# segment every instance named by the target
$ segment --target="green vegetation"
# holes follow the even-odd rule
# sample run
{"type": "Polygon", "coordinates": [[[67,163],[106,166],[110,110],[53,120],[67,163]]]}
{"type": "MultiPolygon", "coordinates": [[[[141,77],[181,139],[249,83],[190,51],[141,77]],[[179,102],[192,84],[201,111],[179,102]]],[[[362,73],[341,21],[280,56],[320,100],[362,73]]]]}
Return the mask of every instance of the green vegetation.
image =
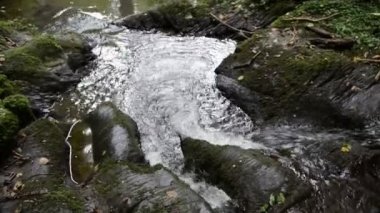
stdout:
{"type": "Polygon", "coordinates": [[[63,206],[68,209],[72,210],[74,212],[84,212],[84,201],[79,198],[75,193],[67,188],[63,187],[59,187],[44,196],[43,202],[45,205],[56,206],[63,206]]]}
{"type": "Polygon", "coordinates": [[[276,195],[272,194],[270,194],[270,195],[268,203],[265,204],[261,206],[260,211],[260,213],[264,213],[268,212],[271,208],[277,205],[281,205],[285,203],[285,195],[281,192],[276,195]]]}
{"type": "Polygon", "coordinates": [[[380,17],[378,13],[380,12],[380,4],[354,0],[309,0],[311,1],[306,1],[287,15],[280,18],[272,25],[276,27],[285,27],[294,25],[296,21],[286,21],[283,19],[294,17],[307,17],[316,18],[331,17],[315,23],[314,24],[326,29],[342,37],[348,37],[356,40],[359,49],[371,49],[369,48],[378,49],[380,46],[380,17]]]}
{"type": "Polygon", "coordinates": [[[209,5],[207,1],[203,1],[199,4],[195,6],[193,5],[188,1],[179,1],[177,2],[170,2],[159,7],[159,11],[160,11],[165,14],[169,14],[174,16],[188,19],[197,18],[203,18],[208,17],[208,14],[210,11],[209,5]]]}
{"type": "Polygon", "coordinates": [[[15,20],[0,20],[0,35],[5,36],[9,36],[13,33],[22,32],[27,32],[33,34],[37,33],[37,29],[34,25],[30,24],[23,20],[13,19],[15,20]]]}
{"type": "Polygon", "coordinates": [[[19,128],[19,121],[16,115],[15,115],[10,111],[6,109],[2,106],[0,106],[0,156],[2,157],[6,155],[15,144],[13,142],[15,136],[19,128]]]}
{"type": "Polygon", "coordinates": [[[30,107],[30,103],[27,97],[23,95],[19,94],[15,94],[17,95],[12,95],[7,97],[2,101],[5,108],[6,108],[18,116],[20,123],[21,126],[25,126],[27,124],[32,120],[33,116],[33,114],[30,107]]]}
{"type": "Polygon", "coordinates": [[[0,74],[0,98],[4,98],[10,95],[11,95],[15,94],[17,90],[16,89],[14,83],[9,80],[8,79],[5,75],[0,74]]]}
{"type": "Polygon", "coordinates": [[[0,72],[4,73],[11,79],[23,80],[31,82],[37,81],[39,76],[43,76],[46,75],[46,64],[54,60],[62,58],[63,53],[63,49],[58,45],[55,39],[50,36],[41,35],[35,38],[29,42],[22,46],[10,49],[3,52],[5,60],[2,67],[0,67],[0,72]]]}

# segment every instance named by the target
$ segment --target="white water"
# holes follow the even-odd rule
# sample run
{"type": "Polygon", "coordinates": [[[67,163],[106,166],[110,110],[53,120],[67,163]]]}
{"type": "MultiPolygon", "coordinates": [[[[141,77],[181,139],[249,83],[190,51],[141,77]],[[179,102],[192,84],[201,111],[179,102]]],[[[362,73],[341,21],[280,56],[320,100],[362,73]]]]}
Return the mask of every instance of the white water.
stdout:
{"type": "Polygon", "coordinates": [[[91,24],[97,16],[90,16],[86,13],[80,13],[73,17],[71,11],[63,12],[62,16],[69,14],[69,19],[57,20],[56,24],[51,26],[52,30],[74,30],[88,36],[97,44],[93,51],[99,57],[94,61],[95,65],[88,76],[84,78],[72,95],[72,100],[85,110],[92,110],[103,101],[113,101],[117,107],[132,117],[138,125],[141,136],[142,149],[151,165],[161,164],[175,172],[185,182],[198,192],[214,207],[219,207],[230,199],[224,192],[203,182],[197,183],[193,181],[192,174],[180,174],[183,166],[183,156],[180,145],[180,137],[189,137],[205,140],[217,145],[234,145],[246,148],[262,148],[264,147],[249,140],[253,130],[253,124],[248,116],[239,108],[233,105],[216,89],[215,80],[215,70],[225,57],[234,52],[235,48],[235,42],[202,37],[178,37],[132,31],[114,26],[109,26],[103,21],[99,20],[91,24]]]}

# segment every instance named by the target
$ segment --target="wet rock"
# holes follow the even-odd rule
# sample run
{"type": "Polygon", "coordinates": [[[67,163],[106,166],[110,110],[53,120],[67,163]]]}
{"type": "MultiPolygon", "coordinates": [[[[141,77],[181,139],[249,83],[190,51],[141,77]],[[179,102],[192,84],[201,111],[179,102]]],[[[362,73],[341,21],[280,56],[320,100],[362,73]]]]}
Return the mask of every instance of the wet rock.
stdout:
{"type": "Polygon", "coordinates": [[[16,94],[17,90],[13,82],[12,82],[4,75],[0,74],[0,98],[4,98],[10,95],[16,94]]]}
{"type": "Polygon", "coordinates": [[[180,34],[202,36],[207,36],[219,38],[231,38],[239,40],[243,40],[251,34],[246,35],[241,31],[253,31],[258,28],[265,27],[273,21],[279,16],[294,8],[298,1],[287,1],[283,2],[273,1],[244,1],[240,2],[235,6],[240,8],[226,7],[216,4],[212,1],[203,1],[195,5],[192,4],[187,1],[174,1],[160,6],[156,9],[150,10],[144,13],[129,16],[115,23],[118,25],[122,25],[132,29],[145,30],[150,30],[154,29],[175,34],[180,34]],[[223,21],[224,24],[212,17],[209,13],[221,14],[229,18],[223,21]],[[248,11],[241,9],[241,8],[249,7],[248,11]],[[226,24],[235,28],[228,27],[226,24]],[[243,30],[240,31],[235,29],[243,30]]]}
{"type": "Polygon", "coordinates": [[[72,148],[72,165],[73,177],[76,182],[81,183],[87,182],[95,172],[95,166],[93,154],[93,147],[92,143],[95,139],[92,134],[92,132],[88,124],[84,121],[73,124],[72,130],[70,133],[70,137],[68,140],[72,148]]]}
{"type": "Polygon", "coordinates": [[[18,141],[20,146],[13,160],[6,163],[7,167],[0,173],[0,177],[4,177],[9,180],[9,185],[5,186],[6,193],[0,196],[0,212],[7,212],[24,211],[29,212],[50,212],[54,211],[63,212],[70,212],[81,211],[83,208],[83,201],[74,191],[64,185],[65,177],[65,170],[64,163],[65,149],[64,136],[61,130],[53,123],[47,120],[38,120],[27,127],[20,132],[20,137],[18,141]]]}
{"type": "Polygon", "coordinates": [[[14,138],[19,128],[19,121],[16,115],[15,116],[12,112],[0,105],[0,151],[1,161],[4,157],[8,156],[11,150],[15,145],[14,138]]]}
{"type": "Polygon", "coordinates": [[[243,86],[236,80],[227,77],[222,75],[217,75],[216,80],[217,86],[220,90],[224,92],[223,95],[227,98],[234,103],[240,103],[239,106],[241,108],[246,112],[247,112],[254,122],[258,124],[262,122],[262,113],[259,106],[259,96],[254,92],[243,86]]]}
{"type": "Polygon", "coordinates": [[[16,21],[4,21],[0,23],[0,43],[4,43],[2,65],[0,68],[0,73],[6,75],[10,80],[14,81],[17,88],[29,97],[33,108],[43,111],[41,108],[47,108],[56,98],[57,93],[66,91],[69,88],[79,82],[82,77],[87,74],[82,68],[90,61],[94,58],[90,47],[87,43],[80,35],[72,33],[64,33],[53,36],[39,33],[30,25],[16,21]]]}
{"type": "Polygon", "coordinates": [[[33,120],[34,116],[31,110],[30,102],[26,96],[19,94],[15,94],[17,95],[12,95],[5,98],[2,102],[5,108],[17,115],[20,122],[20,127],[24,127],[30,122],[33,120]]]}
{"type": "Polygon", "coordinates": [[[67,66],[65,51],[62,46],[60,46],[54,38],[50,36],[39,36],[22,46],[10,49],[4,52],[5,57],[5,61],[0,70],[3,73],[13,80],[20,80],[25,81],[37,86],[43,90],[56,91],[63,91],[71,84],[79,81],[79,77],[67,66]]]}
{"type": "Polygon", "coordinates": [[[286,197],[286,202],[273,207],[284,210],[308,195],[308,187],[295,177],[292,171],[281,166],[279,162],[267,156],[256,150],[244,150],[240,148],[231,146],[214,146],[205,141],[186,138],[181,143],[185,158],[185,169],[194,169],[196,173],[207,181],[219,187],[236,200],[241,211],[250,212],[257,212],[270,201],[272,196],[278,196],[282,194],[286,197]]]}
{"type": "Polygon", "coordinates": [[[380,212],[379,186],[379,181],[380,176],[379,169],[379,151],[373,151],[370,152],[354,145],[351,151],[354,153],[339,153],[340,151],[334,151],[329,158],[332,160],[337,160],[333,163],[338,166],[343,166],[340,173],[333,175],[329,174],[331,177],[318,184],[318,189],[312,193],[311,197],[303,202],[299,203],[295,208],[301,211],[312,212],[339,212],[343,211],[348,212],[358,212],[362,213],[369,212],[380,212]]]}
{"type": "Polygon", "coordinates": [[[141,150],[140,145],[140,138],[137,125],[130,117],[119,110],[116,106],[111,103],[102,103],[95,111],[91,112],[86,120],[91,128],[93,136],[93,152],[95,161],[98,162],[105,157],[109,157],[115,160],[127,160],[136,163],[145,163],[144,156],[141,150]]]}
{"type": "Polygon", "coordinates": [[[237,105],[241,107],[245,112],[254,118],[258,110],[261,112],[264,121],[275,122],[283,119],[292,122],[300,124],[311,124],[323,127],[333,127],[352,128],[363,127],[365,123],[370,122],[378,117],[379,102],[378,89],[374,81],[377,71],[375,67],[367,65],[356,65],[345,55],[337,52],[319,49],[308,49],[300,37],[294,46],[289,47],[288,43],[292,38],[288,32],[269,29],[260,31],[250,39],[240,44],[235,53],[224,60],[215,72],[226,77],[217,77],[217,87],[237,105]],[[231,86],[232,80],[226,80],[226,78],[238,79],[234,82],[247,89],[238,91],[235,86],[231,86]],[[253,99],[241,97],[259,97],[253,99]],[[238,81],[239,76],[245,77],[238,81]]]}
{"type": "Polygon", "coordinates": [[[116,164],[111,162],[106,162],[100,170],[98,175],[94,179],[96,189],[106,201],[110,209],[103,209],[106,211],[115,210],[113,211],[130,212],[204,212],[211,212],[210,208],[203,199],[168,171],[162,168],[151,168],[147,166],[136,165],[132,163],[120,163],[116,164]]]}

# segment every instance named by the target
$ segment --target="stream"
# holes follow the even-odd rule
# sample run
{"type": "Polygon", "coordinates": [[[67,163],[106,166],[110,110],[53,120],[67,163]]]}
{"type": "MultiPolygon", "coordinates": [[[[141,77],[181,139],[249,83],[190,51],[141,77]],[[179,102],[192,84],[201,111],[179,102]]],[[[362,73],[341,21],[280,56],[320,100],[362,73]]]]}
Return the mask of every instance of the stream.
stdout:
{"type": "MultiPolygon", "coordinates": [[[[180,143],[181,138],[188,137],[204,140],[217,145],[232,145],[247,149],[260,149],[273,153],[290,150],[289,158],[281,157],[282,163],[293,169],[297,174],[310,182],[318,190],[318,182],[325,182],[332,178],[344,179],[348,174],[330,166],[329,161],[320,157],[330,144],[352,142],[359,142],[363,144],[380,144],[378,124],[368,128],[365,133],[336,130],[326,131],[317,131],[308,126],[281,125],[259,129],[243,111],[226,99],[216,87],[215,70],[222,60],[235,51],[236,42],[229,40],[220,40],[202,37],[179,37],[156,33],[135,31],[109,24],[116,18],[140,12],[156,5],[149,1],[109,1],[107,5],[99,5],[95,6],[83,4],[79,1],[59,3],[51,3],[61,9],[48,16],[53,19],[44,27],[49,32],[74,31],[86,36],[94,47],[93,51],[98,57],[88,66],[90,72],[71,93],[64,97],[61,103],[67,102],[74,103],[84,113],[91,111],[104,101],[111,101],[121,110],[132,117],[137,123],[141,136],[142,148],[146,158],[151,165],[161,164],[176,174],[202,196],[214,208],[224,206],[230,199],[223,191],[202,181],[195,181],[191,173],[182,174],[183,158],[180,143]],[[294,167],[295,160],[299,168],[294,167]]],[[[77,112],[68,112],[68,119],[75,119],[77,112]]]]}

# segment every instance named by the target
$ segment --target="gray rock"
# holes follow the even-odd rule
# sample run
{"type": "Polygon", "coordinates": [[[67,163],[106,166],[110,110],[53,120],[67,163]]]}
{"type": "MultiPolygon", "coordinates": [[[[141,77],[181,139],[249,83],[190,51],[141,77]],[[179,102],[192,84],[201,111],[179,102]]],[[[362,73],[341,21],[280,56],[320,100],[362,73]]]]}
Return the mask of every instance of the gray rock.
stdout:
{"type": "Polygon", "coordinates": [[[145,163],[144,156],[141,150],[140,145],[140,138],[137,125],[130,117],[119,110],[111,103],[102,103],[95,111],[91,112],[86,120],[91,128],[93,136],[93,148],[94,158],[96,162],[99,162],[106,157],[109,157],[115,160],[127,160],[136,163],[145,163]]]}
{"type": "Polygon", "coordinates": [[[194,169],[196,173],[207,181],[221,188],[230,196],[237,201],[240,211],[251,212],[258,212],[260,208],[269,202],[271,196],[278,196],[281,192],[286,198],[286,202],[274,207],[279,209],[284,210],[308,195],[309,188],[300,180],[295,176],[292,171],[281,166],[279,162],[267,156],[256,150],[244,150],[240,148],[232,146],[216,146],[204,141],[187,138],[181,143],[185,159],[185,166],[187,170],[194,169]]]}

